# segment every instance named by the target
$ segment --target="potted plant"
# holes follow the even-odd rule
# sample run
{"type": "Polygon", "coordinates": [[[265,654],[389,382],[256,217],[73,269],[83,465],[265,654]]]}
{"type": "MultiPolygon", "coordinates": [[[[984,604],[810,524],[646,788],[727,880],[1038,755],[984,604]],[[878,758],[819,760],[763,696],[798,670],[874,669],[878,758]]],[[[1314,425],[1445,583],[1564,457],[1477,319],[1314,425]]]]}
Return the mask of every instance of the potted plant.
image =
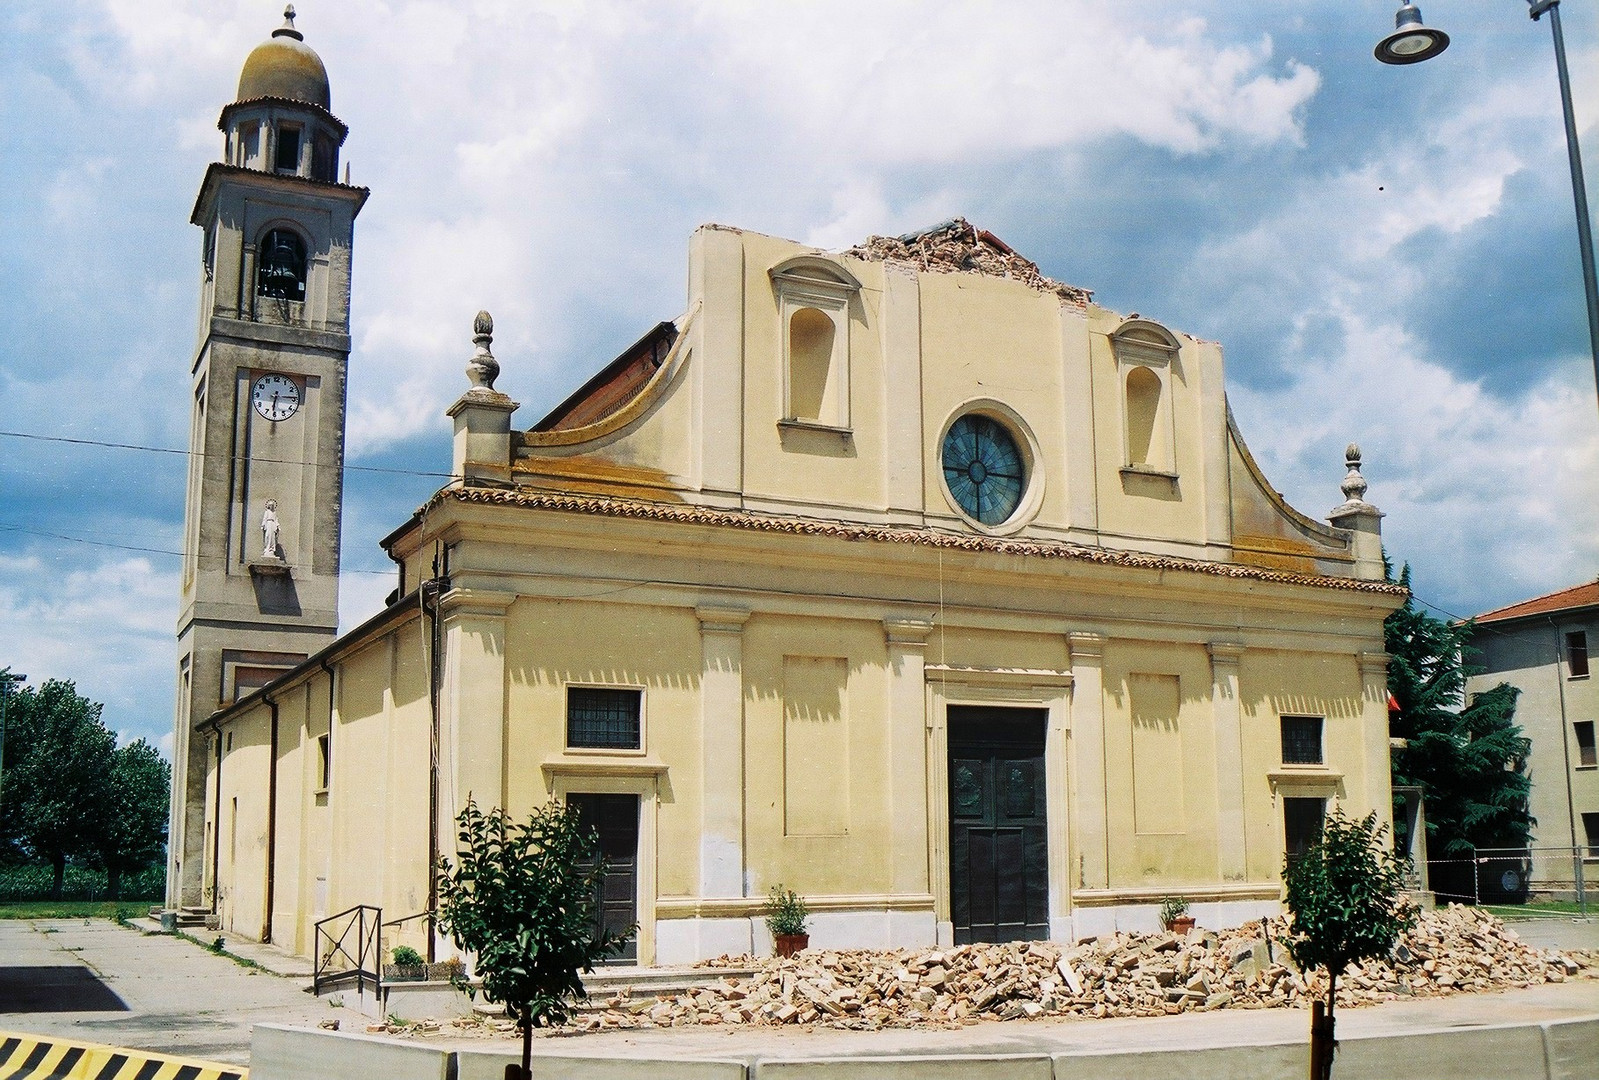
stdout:
{"type": "Polygon", "coordinates": [[[808,947],[809,938],[806,926],[808,910],[802,898],[793,891],[784,889],[779,883],[771,888],[765,907],[765,922],[773,935],[777,956],[787,958],[808,947]]]}
{"type": "Polygon", "coordinates": [[[424,958],[411,946],[400,945],[391,950],[391,963],[384,968],[384,978],[390,981],[420,981],[426,978],[427,971],[424,958]]]}
{"type": "Polygon", "coordinates": [[[1187,914],[1190,902],[1183,896],[1167,896],[1161,902],[1161,920],[1166,929],[1180,935],[1185,935],[1195,927],[1195,919],[1187,914]]]}

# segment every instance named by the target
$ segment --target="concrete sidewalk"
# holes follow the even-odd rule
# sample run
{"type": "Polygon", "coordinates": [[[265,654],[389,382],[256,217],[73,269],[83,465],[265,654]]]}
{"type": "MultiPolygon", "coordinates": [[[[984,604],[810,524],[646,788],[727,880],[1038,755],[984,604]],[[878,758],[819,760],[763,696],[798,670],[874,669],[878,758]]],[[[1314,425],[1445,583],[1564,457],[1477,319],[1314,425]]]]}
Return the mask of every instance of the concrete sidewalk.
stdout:
{"type": "Polygon", "coordinates": [[[28,968],[55,974],[62,991],[53,999],[23,1001],[0,1013],[0,1028],[238,1064],[247,1063],[251,1028],[257,1023],[272,1022],[311,1027],[341,1013],[302,991],[306,980],[282,978],[245,968],[192,943],[166,935],[149,936],[106,920],[0,920],[0,972],[28,968]],[[88,995],[82,989],[97,984],[104,989],[88,995]]]}

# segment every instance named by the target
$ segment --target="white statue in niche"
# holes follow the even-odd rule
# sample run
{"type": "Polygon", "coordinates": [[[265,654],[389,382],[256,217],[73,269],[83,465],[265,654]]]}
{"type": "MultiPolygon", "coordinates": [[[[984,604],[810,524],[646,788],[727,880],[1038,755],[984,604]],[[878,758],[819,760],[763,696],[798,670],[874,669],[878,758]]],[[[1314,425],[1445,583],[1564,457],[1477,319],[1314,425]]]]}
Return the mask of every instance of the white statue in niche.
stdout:
{"type": "Polygon", "coordinates": [[[263,538],[263,556],[267,558],[280,558],[279,552],[281,529],[276,511],[278,506],[275,499],[267,499],[261,523],[263,538]]]}

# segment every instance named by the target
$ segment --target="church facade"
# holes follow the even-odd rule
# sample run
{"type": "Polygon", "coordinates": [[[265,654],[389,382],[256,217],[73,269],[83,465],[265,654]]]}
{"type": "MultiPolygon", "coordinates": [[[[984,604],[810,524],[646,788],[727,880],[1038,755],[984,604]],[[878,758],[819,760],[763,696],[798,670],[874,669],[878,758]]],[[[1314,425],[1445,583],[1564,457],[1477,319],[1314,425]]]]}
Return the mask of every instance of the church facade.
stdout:
{"type": "MultiPolygon", "coordinates": [[[[1380,524],[1351,446],[1341,504],[1322,522],[1291,509],[1263,477],[1227,410],[1220,346],[1096,306],[1088,292],[1052,281],[995,237],[960,221],[838,253],[712,224],[689,240],[686,302],[547,416],[524,428],[496,382],[492,319],[478,315],[464,393],[452,407],[455,478],[383,540],[399,582],[386,610],[258,684],[220,690],[217,711],[180,718],[194,774],[178,795],[198,837],[195,897],[232,931],[310,953],[315,921],[360,903],[382,908],[387,944],[446,952],[428,933],[436,859],[453,855],[454,816],[469,799],[520,814],[552,797],[578,804],[607,854],[606,918],[639,926],[630,958],[653,965],[769,949],[761,905],[779,883],[807,898],[815,947],[889,947],[1155,928],[1161,898],[1184,895],[1204,926],[1278,912],[1283,859],[1312,839],[1329,804],[1391,816],[1382,621],[1404,594],[1382,578],[1380,524]]],[[[316,549],[326,523],[274,490],[278,530],[316,549]]],[[[264,506],[235,505],[241,521],[264,519],[264,506]]],[[[285,556],[287,579],[300,583],[304,560],[285,556]]],[[[226,406],[257,384],[234,377],[226,406]]]]}

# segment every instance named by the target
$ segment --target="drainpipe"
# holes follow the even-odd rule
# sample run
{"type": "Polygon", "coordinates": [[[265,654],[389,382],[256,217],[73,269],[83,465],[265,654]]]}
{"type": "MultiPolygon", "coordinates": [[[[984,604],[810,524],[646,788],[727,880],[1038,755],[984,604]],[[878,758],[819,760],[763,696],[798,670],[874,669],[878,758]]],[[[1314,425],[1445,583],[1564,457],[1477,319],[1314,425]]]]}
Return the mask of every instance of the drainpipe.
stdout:
{"type": "Polygon", "coordinates": [[[1560,710],[1560,739],[1563,755],[1568,808],[1568,824],[1573,862],[1574,884],[1578,892],[1579,907],[1584,906],[1585,900],[1583,894],[1582,851],[1578,846],[1575,816],[1569,741],[1567,711],[1562,665],[1564,657],[1564,645],[1560,627],[1552,615],[1547,618],[1554,635],[1555,653],[1554,673],[1560,710]]]}
{"type": "Polygon", "coordinates": [[[210,913],[215,916],[219,911],[219,879],[220,831],[222,806],[221,799],[221,787],[223,752],[223,739],[219,724],[215,720],[207,721],[215,740],[214,799],[214,818],[212,834],[212,883],[210,913]]]}
{"type": "Polygon", "coordinates": [[[270,710],[270,720],[268,794],[268,822],[266,850],[266,865],[263,925],[260,939],[262,943],[271,943],[275,893],[275,868],[278,772],[279,728],[279,704],[269,697],[263,696],[270,710]]]}
{"type": "MultiPolygon", "coordinates": [[[[327,674],[329,682],[328,705],[328,751],[327,755],[328,783],[327,782],[329,830],[332,836],[337,836],[337,822],[335,818],[335,801],[332,797],[335,764],[338,748],[334,739],[335,689],[335,674],[324,656],[319,662],[320,669],[327,674]]],[[[329,854],[328,888],[332,907],[331,898],[334,887],[332,868],[334,861],[334,844],[330,835],[329,854]]]]}

